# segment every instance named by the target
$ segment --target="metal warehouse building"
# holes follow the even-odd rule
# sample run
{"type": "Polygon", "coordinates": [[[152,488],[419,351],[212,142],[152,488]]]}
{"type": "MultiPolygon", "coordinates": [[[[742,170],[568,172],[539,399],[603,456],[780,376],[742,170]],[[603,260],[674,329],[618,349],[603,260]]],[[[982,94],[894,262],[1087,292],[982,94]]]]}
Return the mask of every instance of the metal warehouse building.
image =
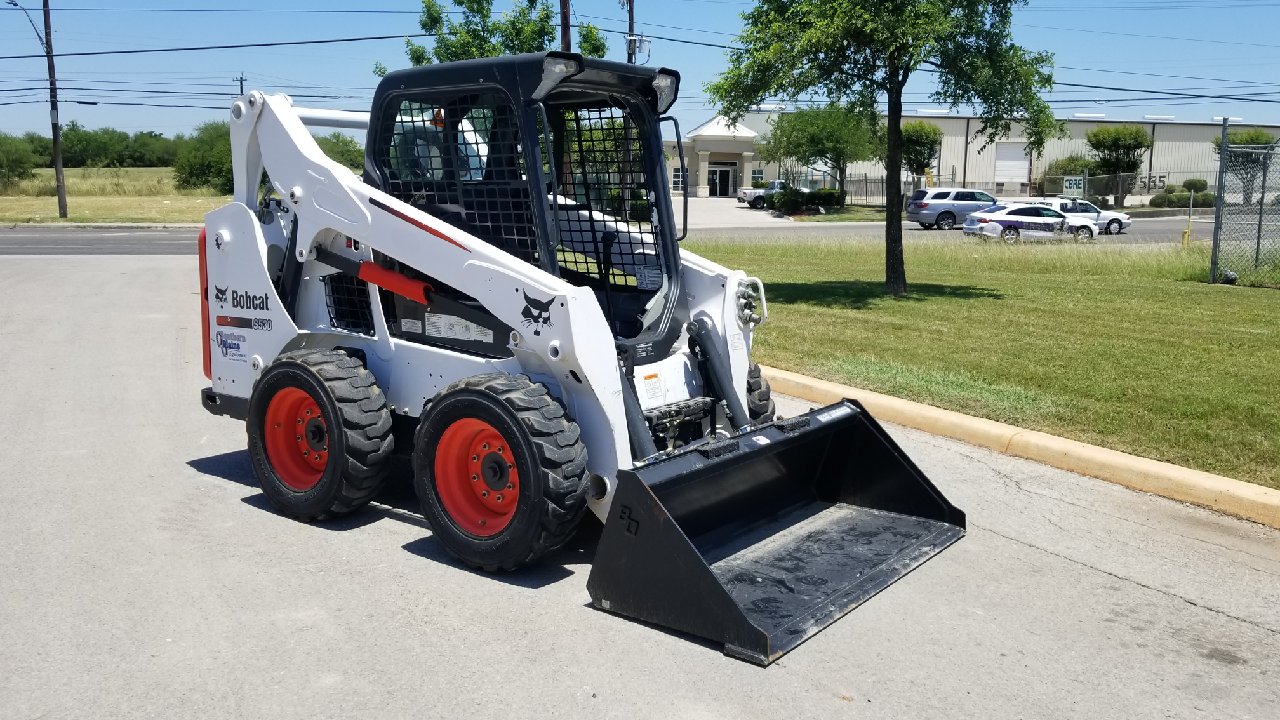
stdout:
{"type": "MultiPolygon", "coordinates": [[[[903,121],[924,120],[941,128],[944,138],[933,169],[934,184],[971,187],[1006,196],[1025,196],[1033,193],[1033,182],[1041,178],[1049,162],[1073,154],[1090,154],[1085,138],[1088,132],[1106,124],[1130,124],[1145,127],[1154,139],[1154,146],[1146,157],[1132,197],[1137,201],[1190,178],[1202,178],[1214,185],[1218,163],[1211,141],[1221,135],[1221,120],[1180,120],[1172,116],[1147,116],[1140,120],[1075,117],[1065,120],[1068,137],[1050,141],[1040,157],[1031,156],[1016,124],[1010,136],[984,147],[984,140],[973,136],[981,126],[980,118],[920,112],[919,116],[905,116],[903,121]]],[[[779,167],[759,161],[759,147],[770,131],[773,119],[787,110],[780,106],[767,106],[747,114],[737,125],[717,116],[692,129],[683,139],[691,193],[699,197],[732,197],[739,187],[757,180],[779,180],[779,167]]],[[[845,189],[855,197],[865,192],[869,197],[883,196],[884,168],[878,161],[850,165],[845,189]]],[[[834,179],[825,167],[807,168],[802,183],[811,187],[834,187],[834,179]]],[[[672,189],[681,190],[685,181],[678,167],[671,168],[672,189]]],[[[1280,137],[1280,126],[1233,123],[1237,126],[1259,127],[1280,137]]],[[[674,139],[665,141],[669,158],[677,157],[674,139]]]]}

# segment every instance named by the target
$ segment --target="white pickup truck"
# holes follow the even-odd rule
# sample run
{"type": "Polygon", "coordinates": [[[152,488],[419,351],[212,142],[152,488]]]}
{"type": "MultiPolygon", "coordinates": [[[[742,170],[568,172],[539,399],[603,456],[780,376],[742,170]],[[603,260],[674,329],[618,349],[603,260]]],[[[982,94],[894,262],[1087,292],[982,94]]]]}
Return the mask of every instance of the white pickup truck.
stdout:
{"type": "Polygon", "coordinates": [[[740,187],[738,193],[737,199],[739,203],[745,203],[750,207],[755,209],[764,208],[764,198],[778,191],[792,188],[787,182],[782,180],[770,181],[764,188],[750,188],[740,187]]]}

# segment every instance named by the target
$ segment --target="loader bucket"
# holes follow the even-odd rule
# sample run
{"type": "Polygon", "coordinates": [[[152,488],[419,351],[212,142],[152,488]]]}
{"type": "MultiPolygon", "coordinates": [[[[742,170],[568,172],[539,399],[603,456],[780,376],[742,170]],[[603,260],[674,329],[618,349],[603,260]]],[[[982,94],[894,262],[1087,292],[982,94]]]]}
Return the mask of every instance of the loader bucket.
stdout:
{"type": "Polygon", "coordinates": [[[845,401],[621,473],[587,585],[594,607],[723,643],[724,653],[764,667],[959,539],[965,532],[965,514],[949,503],[857,401],[845,401]]]}

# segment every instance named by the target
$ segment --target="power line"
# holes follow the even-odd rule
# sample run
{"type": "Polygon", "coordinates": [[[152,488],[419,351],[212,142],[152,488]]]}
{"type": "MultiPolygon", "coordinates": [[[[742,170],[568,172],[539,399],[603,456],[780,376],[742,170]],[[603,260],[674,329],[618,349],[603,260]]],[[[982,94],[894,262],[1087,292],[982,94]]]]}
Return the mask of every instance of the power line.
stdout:
{"type": "MultiPolygon", "coordinates": [[[[402,34],[305,40],[230,44],[221,45],[191,46],[164,48],[149,48],[61,53],[57,53],[54,57],[84,57],[201,51],[216,50],[329,44],[427,37],[433,37],[431,33],[400,33],[402,34]]],[[[43,55],[14,55],[10,56],[0,56],[0,60],[26,59],[44,57],[43,55]]]]}
{"type": "MultiPolygon", "coordinates": [[[[1231,41],[1206,38],[1184,37],[1153,35],[1102,30],[1091,28],[1086,31],[1090,34],[1097,34],[1148,39],[1168,40],[1172,41],[1208,43],[1233,46],[1242,46],[1280,49],[1280,44],[1273,44],[1239,41],[1231,41]]],[[[1080,27],[1073,28],[1030,24],[1015,22],[1015,26],[1037,29],[1042,29],[1077,33],[1082,31],[1080,27]]]]}

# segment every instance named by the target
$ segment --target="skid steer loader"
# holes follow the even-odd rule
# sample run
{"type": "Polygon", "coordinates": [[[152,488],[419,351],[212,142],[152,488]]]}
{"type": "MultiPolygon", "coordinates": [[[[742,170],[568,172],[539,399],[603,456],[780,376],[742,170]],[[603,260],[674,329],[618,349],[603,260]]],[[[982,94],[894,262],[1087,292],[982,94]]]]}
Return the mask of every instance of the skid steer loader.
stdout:
{"type": "Polygon", "coordinates": [[[284,515],[310,522],[355,511],[377,495],[394,452],[411,456],[416,493],[435,538],[462,563],[485,570],[514,570],[565,544],[588,508],[604,523],[587,589],[599,609],[714,640],[733,656],[765,666],[964,535],[965,520],[858,403],[848,400],[790,419],[777,419],[768,384],[750,358],[753,330],[768,316],[761,282],[680,248],[660,130],[677,95],[678,73],[554,52],[434,65],[391,73],[379,83],[370,114],[296,108],[287,96],[253,91],[235,100],[230,112],[235,184],[233,202],[209,213],[198,246],[204,332],[204,408],[246,422],[252,469],[266,497],[284,515]],[[366,130],[363,179],[325,156],[308,132],[309,125],[366,130]]]}

